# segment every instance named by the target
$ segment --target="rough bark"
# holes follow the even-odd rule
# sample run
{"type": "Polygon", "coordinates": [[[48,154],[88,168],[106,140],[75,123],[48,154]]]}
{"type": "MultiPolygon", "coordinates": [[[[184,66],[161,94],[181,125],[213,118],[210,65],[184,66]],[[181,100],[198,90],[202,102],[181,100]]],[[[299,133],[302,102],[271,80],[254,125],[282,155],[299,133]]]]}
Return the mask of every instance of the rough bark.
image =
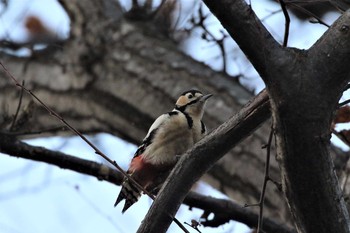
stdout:
{"type": "MultiPolygon", "coordinates": [[[[204,119],[209,129],[213,129],[225,121],[236,112],[253,96],[229,77],[213,71],[204,65],[197,62],[180,52],[175,44],[166,37],[161,35],[151,20],[131,21],[123,18],[119,6],[113,1],[108,0],[92,2],[79,0],[81,1],[60,1],[66,8],[71,18],[71,37],[62,44],[62,48],[58,49],[54,46],[30,58],[17,58],[1,53],[1,60],[17,78],[25,80],[26,86],[31,88],[38,96],[79,130],[85,133],[108,132],[138,144],[154,119],[160,114],[172,109],[176,98],[184,90],[195,87],[206,93],[211,93],[215,95],[210,101],[204,119]]],[[[257,131],[222,158],[207,174],[204,179],[240,203],[256,203],[259,198],[264,168],[264,152],[260,147],[267,142],[269,123],[257,131]]],[[[13,83],[0,72],[0,101],[1,111],[0,126],[14,113],[17,106],[19,92],[15,92],[13,83]]],[[[266,215],[283,222],[289,222],[288,212],[282,195],[274,185],[268,187],[266,198],[266,215]]],[[[61,125],[41,108],[36,108],[31,118],[16,130],[23,132],[32,131],[44,131],[61,125]]],[[[247,57],[260,60],[254,63],[263,69],[264,53],[260,52],[256,58],[254,52],[260,49],[248,48],[251,43],[262,46],[260,38],[268,37],[267,32],[258,33],[244,37],[240,40],[247,39],[244,49],[251,50],[247,57]],[[252,43],[249,38],[254,38],[252,43]]],[[[270,172],[273,179],[280,180],[278,164],[273,159],[270,172]]],[[[239,29],[249,32],[256,24],[244,25],[245,20],[237,21],[242,23],[239,29]]],[[[25,96],[23,107],[29,103],[29,97],[25,96]]],[[[55,132],[55,134],[66,135],[66,131],[55,132]]],[[[49,135],[53,132],[34,136],[49,135]]],[[[117,160],[117,155],[110,155],[117,160]]],[[[239,0],[237,4],[242,4],[239,0]]]]}
{"type": "Polygon", "coordinates": [[[277,80],[276,73],[270,76],[266,81],[272,101],[274,122],[276,129],[277,157],[281,164],[281,172],[284,190],[293,215],[300,232],[350,232],[350,224],[348,214],[329,153],[329,146],[331,134],[330,127],[334,112],[343,90],[350,79],[350,71],[348,65],[350,61],[348,55],[350,51],[349,34],[350,14],[346,13],[339,19],[332,26],[314,46],[307,51],[291,51],[294,63],[281,64],[281,68],[287,71],[298,70],[304,72],[295,72],[285,76],[283,80],[277,80]]]}
{"type": "MultiPolygon", "coordinates": [[[[180,52],[174,43],[159,33],[152,22],[135,22],[116,17],[117,13],[107,16],[101,13],[105,10],[97,3],[81,1],[67,1],[66,6],[72,18],[72,35],[59,49],[55,46],[30,58],[17,58],[1,53],[1,60],[16,77],[25,81],[25,85],[30,88],[43,100],[70,123],[85,133],[106,132],[116,135],[136,144],[141,141],[153,120],[160,114],[172,109],[176,99],[182,91],[195,87],[206,93],[213,93],[214,97],[210,100],[204,120],[210,130],[218,126],[241,108],[242,104],[248,101],[253,96],[229,77],[221,73],[215,72],[203,64],[197,62],[180,52]]],[[[268,123],[238,146],[214,166],[204,179],[241,204],[258,202],[264,164],[264,151],[260,147],[266,143],[269,127],[268,123]]],[[[62,125],[39,107],[35,107],[31,119],[16,130],[21,132],[36,131],[43,131],[42,134],[21,137],[39,137],[54,134],[67,135],[68,131],[50,132],[44,133],[45,129],[55,128],[62,125]]],[[[15,91],[13,83],[1,73],[0,86],[0,100],[2,108],[2,118],[6,114],[10,117],[14,114],[18,103],[19,90],[15,91]]],[[[283,198],[278,190],[272,184],[268,190],[266,205],[266,214],[280,222],[289,221],[283,198]]],[[[278,181],[279,175],[277,164],[272,162],[271,175],[278,181]]],[[[29,103],[28,95],[24,95],[23,107],[29,103]]],[[[118,152],[110,157],[118,161],[118,152]]]]}
{"type": "MultiPolygon", "coordinates": [[[[348,213],[337,181],[329,151],[330,127],[332,116],[342,91],[349,80],[348,56],[350,47],[349,32],[350,13],[345,13],[309,51],[305,52],[294,49],[283,48],[274,40],[254,14],[250,7],[242,0],[232,1],[228,0],[212,1],[205,2],[246,54],[266,83],[268,88],[273,107],[274,127],[276,131],[277,156],[280,163],[282,179],[282,186],[295,221],[298,232],[350,232],[350,222],[348,213]],[[252,44],[257,45],[258,49],[252,49],[252,44]]],[[[184,180],[189,171],[188,162],[199,166],[210,167],[210,160],[206,162],[199,157],[195,158],[190,157],[201,151],[201,146],[196,146],[192,151],[187,153],[176,166],[152,206],[138,232],[153,232],[156,228],[158,232],[164,232],[171,220],[170,216],[174,214],[178,208],[177,204],[183,198],[182,193],[188,192],[190,181],[181,186],[177,180],[184,180]],[[181,195],[170,198],[163,194],[169,189],[181,195]],[[160,225],[156,226],[148,221],[155,218],[160,221],[160,225]],[[167,209],[167,213],[160,213],[163,208],[167,209]]],[[[194,177],[199,177],[204,170],[198,170],[196,174],[190,173],[194,177]]],[[[210,136],[202,141],[211,141],[210,136]]]]}
{"type": "MultiPolygon", "coordinates": [[[[57,166],[63,169],[67,169],[95,177],[99,180],[109,182],[117,185],[121,185],[123,181],[123,175],[119,172],[112,168],[103,164],[83,159],[56,151],[49,150],[42,147],[32,146],[18,140],[12,135],[0,134],[0,152],[8,154],[15,157],[28,159],[40,162],[44,162],[53,165],[57,166]]],[[[229,200],[220,199],[214,198],[196,193],[190,192],[183,202],[191,208],[200,208],[206,213],[214,213],[214,218],[205,220],[200,223],[204,226],[217,227],[231,220],[239,221],[251,227],[257,227],[257,214],[251,210],[229,200]]],[[[264,224],[264,229],[271,233],[291,233],[296,232],[284,225],[278,223],[272,219],[266,218],[264,224]]]]}
{"type": "Polygon", "coordinates": [[[299,232],[350,232],[349,218],[329,153],[330,124],[339,99],[345,86],[350,81],[349,59],[348,55],[350,50],[349,35],[350,14],[346,13],[336,22],[332,26],[312,48],[305,52],[294,49],[284,49],[271,42],[271,39],[261,25],[259,26],[253,14],[245,14],[255,26],[245,31],[239,31],[241,37],[237,37],[237,31],[240,27],[235,24],[231,16],[237,14],[237,7],[241,7],[240,12],[246,12],[250,9],[243,2],[234,4],[224,0],[215,2],[207,1],[208,5],[221,21],[225,27],[230,25],[229,31],[247,54],[252,53],[258,55],[257,60],[254,56],[251,60],[266,83],[271,99],[274,124],[276,131],[277,157],[280,162],[283,188],[299,232]],[[253,32],[262,34],[261,41],[262,60],[259,54],[244,47],[247,43],[239,38],[250,36],[253,32]],[[223,7],[232,7],[226,11],[230,16],[220,13],[216,8],[219,4],[223,7]]]}
{"type": "Polygon", "coordinates": [[[182,156],[173,170],[159,192],[156,199],[153,203],[144,220],[138,230],[137,233],[154,232],[166,232],[174,217],[177,210],[194,183],[224,155],[233,147],[243,140],[246,136],[255,131],[258,126],[265,120],[264,116],[268,115],[269,111],[265,106],[269,104],[266,92],[262,92],[249,103],[242,108],[238,113],[197,143],[193,148],[188,151],[182,156]]]}

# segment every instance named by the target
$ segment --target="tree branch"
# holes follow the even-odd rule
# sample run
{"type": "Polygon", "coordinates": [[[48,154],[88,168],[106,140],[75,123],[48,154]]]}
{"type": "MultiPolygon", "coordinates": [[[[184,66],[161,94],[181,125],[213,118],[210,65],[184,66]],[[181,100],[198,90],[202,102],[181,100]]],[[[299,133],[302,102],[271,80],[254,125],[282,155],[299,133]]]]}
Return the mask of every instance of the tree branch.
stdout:
{"type": "Polygon", "coordinates": [[[119,172],[103,164],[87,160],[72,156],[56,151],[52,151],[47,149],[43,147],[38,147],[29,145],[23,142],[17,140],[15,137],[3,134],[0,134],[0,152],[5,153],[11,156],[28,159],[35,161],[43,162],[54,165],[64,169],[68,169],[74,171],[84,174],[94,176],[101,180],[105,180],[111,183],[119,185],[123,182],[123,175],[119,172]]]}
{"type": "Polygon", "coordinates": [[[338,101],[344,87],[350,78],[349,62],[350,44],[350,12],[346,13],[334,23],[315,45],[308,52],[296,49],[281,49],[271,45],[271,38],[262,28],[261,23],[255,23],[254,27],[245,22],[253,19],[258,21],[253,14],[245,18],[248,14],[247,6],[241,1],[208,1],[207,4],[247,55],[265,82],[270,95],[274,124],[276,131],[277,159],[280,164],[283,189],[299,232],[350,232],[350,219],[333,169],[333,165],[329,153],[330,124],[338,101]],[[261,30],[262,38],[253,32],[261,30]],[[257,40],[258,46],[252,46],[252,40],[257,40]],[[225,13],[219,13],[223,6],[225,13]],[[248,41],[249,45],[244,44],[244,40],[248,41]],[[247,29],[239,26],[244,25],[247,29]]]}
{"type": "Polygon", "coordinates": [[[278,66],[271,69],[270,78],[266,83],[271,100],[274,124],[276,131],[277,159],[280,164],[283,189],[296,225],[300,232],[350,232],[350,219],[338,181],[334,171],[334,166],[329,153],[330,135],[330,126],[341,95],[344,88],[350,79],[349,59],[350,47],[350,35],[349,30],[350,14],[344,13],[327,31],[309,51],[303,51],[294,49],[290,51],[294,58],[281,58],[278,66]]]}
{"type": "MultiPolygon", "coordinates": [[[[92,37],[86,36],[70,39],[64,45],[64,50],[58,50],[28,59],[12,57],[2,53],[1,59],[15,77],[26,82],[26,86],[31,88],[49,106],[81,132],[86,133],[106,132],[117,136],[136,144],[143,138],[152,122],[161,114],[172,109],[179,94],[185,90],[195,87],[204,92],[214,94],[213,100],[209,102],[204,117],[204,121],[209,129],[214,129],[240,109],[253,96],[229,76],[214,71],[202,63],[197,62],[180,51],[172,42],[154,37],[157,33],[149,22],[132,22],[123,20],[118,24],[112,24],[101,33],[98,26],[90,26],[91,31],[88,35],[97,35],[90,47],[81,47],[86,43],[82,41],[92,37]],[[103,58],[94,61],[86,60],[86,56],[95,57],[91,52],[108,51],[102,53],[103,58]]],[[[257,201],[259,197],[257,193],[263,176],[259,166],[263,166],[264,160],[259,152],[264,139],[260,136],[269,132],[269,126],[265,125],[251,135],[248,140],[240,144],[215,165],[203,179],[232,198],[243,203],[257,201]],[[245,163],[248,159],[254,163],[245,163]]],[[[267,215],[282,222],[288,221],[287,207],[283,198],[277,190],[267,189],[266,211],[267,215]]],[[[9,106],[2,112],[11,116],[15,113],[19,95],[6,78],[0,78],[0,106],[9,106]]],[[[47,112],[40,108],[35,108],[34,114],[25,125],[28,128],[19,128],[20,132],[37,131],[57,127],[57,122],[48,117],[47,112]]],[[[99,5],[89,8],[91,1],[79,0],[79,2],[90,2],[78,10],[92,10],[77,18],[95,14],[99,5]]],[[[271,172],[275,178],[279,180],[279,171],[277,163],[273,159],[271,172]]],[[[51,134],[68,135],[67,131],[46,133],[45,136],[51,134]]],[[[24,94],[22,106],[26,106],[30,99],[24,94]]],[[[86,23],[93,23],[86,17],[86,23]]],[[[110,22],[106,19],[100,20],[104,22],[110,22]]],[[[29,137],[44,137],[40,135],[29,137]]]]}
{"type": "Polygon", "coordinates": [[[166,232],[172,220],[172,216],[174,216],[183,200],[193,184],[207,171],[213,166],[215,162],[223,156],[229,150],[249,135],[262,123],[269,117],[269,104],[267,92],[263,91],[247,104],[234,116],[199,142],[190,150],[185,153],[178,162],[163,186],[141,225],[137,232],[139,233],[152,232],[166,232]]]}
{"type": "MultiPolygon", "coordinates": [[[[27,85],[35,88],[35,92],[66,119],[83,132],[106,132],[117,134],[130,141],[137,142],[144,136],[148,127],[157,116],[171,108],[178,94],[191,87],[196,87],[205,92],[219,93],[209,105],[204,120],[210,128],[214,128],[238,110],[250,97],[249,93],[223,75],[212,71],[207,67],[180,53],[175,46],[162,38],[153,37],[159,34],[149,22],[133,22],[115,19],[116,14],[114,8],[96,1],[78,0],[80,1],[60,1],[66,3],[66,8],[72,20],[72,37],[63,45],[65,50],[55,50],[30,59],[15,58],[2,54],[3,61],[17,76],[26,80],[27,85]]],[[[257,189],[262,179],[262,158],[258,151],[267,132],[265,125],[247,140],[239,145],[214,166],[220,169],[212,169],[207,176],[214,186],[220,186],[223,192],[242,202],[258,200],[257,189]]],[[[226,23],[243,24],[231,28],[230,33],[240,35],[239,43],[255,66],[261,66],[258,70],[260,74],[266,73],[266,69],[277,69],[270,60],[283,61],[283,54],[276,54],[280,51],[295,51],[291,49],[273,49],[279,47],[250,10],[243,6],[244,11],[238,8],[232,13],[227,12],[232,8],[225,8],[225,13],[220,1],[206,1],[210,4],[218,4],[217,11],[225,15],[226,23]],[[266,44],[265,53],[257,50],[264,50],[266,44]]],[[[266,214],[288,221],[289,217],[282,196],[276,191],[267,189],[266,214]]],[[[18,97],[14,94],[13,85],[9,86],[4,79],[0,79],[0,106],[9,106],[8,112],[14,113],[13,107],[17,106],[18,97]]],[[[35,130],[52,127],[53,121],[47,120],[47,113],[39,110],[31,119],[30,130],[35,130]]],[[[301,75],[308,68],[297,69],[287,62],[290,68],[285,70],[279,66],[280,71],[296,73],[296,77],[285,84],[287,88],[301,79],[301,75]]],[[[272,160],[271,172],[273,176],[279,178],[279,171],[276,161],[272,160]]],[[[230,1],[236,6],[246,4],[242,1],[230,1]]],[[[115,4],[115,1],[107,0],[103,3],[115,4]]],[[[277,78],[285,77],[282,73],[278,73],[277,78]]],[[[305,88],[302,93],[307,93],[311,89],[305,88]]],[[[298,59],[306,54],[300,53],[298,59]]],[[[24,104],[28,99],[23,98],[24,104]]]]}
{"type": "MultiPolygon", "coordinates": [[[[40,162],[44,162],[48,164],[55,165],[61,168],[96,177],[97,179],[106,181],[119,186],[123,181],[123,175],[119,172],[103,164],[79,158],[56,151],[52,151],[42,147],[32,146],[18,140],[14,137],[2,134],[0,134],[0,152],[16,157],[40,162]]],[[[188,205],[188,206],[201,209],[205,211],[220,215],[220,217],[226,219],[227,221],[232,220],[238,221],[247,225],[252,228],[257,226],[256,221],[258,215],[229,200],[224,200],[198,194],[199,193],[191,192],[185,197],[184,204],[188,205]]],[[[268,218],[265,218],[264,227],[265,230],[270,233],[293,233],[294,231],[268,218]]]]}
{"type": "Polygon", "coordinates": [[[287,10],[286,5],[284,1],[285,0],[279,0],[280,5],[285,18],[285,30],[284,34],[283,47],[287,47],[289,36],[290,20],[289,14],[287,10]]]}
{"type": "MultiPolygon", "coordinates": [[[[194,192],[190,192],[183,201],[187,206],[199,208],[212,213],[220,215],[221,218],[228,220],[235,220],[245,224],[252,228],[257,227],[257,220],[259,216],[255,213],[247,209],[236,203],[229,200],[219,199],[207,196],[204,196],[194,192]]],[[[269,218],[265,217],[263,225],[264,230],[269,233],[291,233],[296,231],[289,228],[283,225],[277,223],[269,218]]],[[[210,226],[210,220],[201,224],[206,226],[210,226]]]]}
{"type": "MultiPolygon", "coordinates": [[[[146,194],[152,199],[154,199],[154,196],[143,187],[128,174],[114,161],[107,156],[101,151],[88,139],[79,131],[58,114],[54,111],[48,106],[30,90],[28,89],[24,86],[24,81],[21,85],[17,80],[7,69],[0,61],[0,65],[9,77],[10,78],[14,81],[15,85],[21,88],[33,97],[36,101],[40,103],[41,107],[45,108],[48,112],[51,115],[64,124],[69,130],[73,132],[78,136],[88,145],[94,150],[96,154],[100,156],[109,163],[114,166],[117,170],[123,174],[123,176],[131,182],[139,189],[145,194],[146,194]]],[[[174,217],[174,221],[185,233],[189,233],[185,227],[175,218],[174,217]]],[[[22,95],[21,97],[20,101],[22,99],[22,95]]],[[[19,106],[17,109],[19,110],[19,106]]]]}
{"type": "Polygon", "coordinates": [[[306,65],[313,67],[318,71],[316,77],[318,82],[322,82],[327,90],[333,93],[332,95],[338,97],[339,93],[341,93],[350,80],[350,70],[348,65],[350,62],[350,12],[347,11],[337,20],[332,25],[325,33],[308,51],[308,56],[309,58],[306,65]]]}
{"type": "Polygon", "coordinates": [[[272,55],[274,53],[282,52],[283,50],[279,43],[276,41],[259,20],[252,9],[247,4],[244,0],[237,0],[233,1],[229,0],[218,0],[214,1],[210,0],[203,0],[211,11],[218,19],[248,58],[263,79],[268,77],[267,67],[266,64],[275,59],[276,54],[272,55]]]}

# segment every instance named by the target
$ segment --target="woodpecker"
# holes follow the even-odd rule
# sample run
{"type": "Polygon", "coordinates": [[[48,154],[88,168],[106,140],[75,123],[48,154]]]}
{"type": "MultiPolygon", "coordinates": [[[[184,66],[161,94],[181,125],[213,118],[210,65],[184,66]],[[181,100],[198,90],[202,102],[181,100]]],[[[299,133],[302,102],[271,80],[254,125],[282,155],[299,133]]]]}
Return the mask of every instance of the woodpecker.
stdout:
{"type": "MultiPolygon", "coordinates": [[[[176,163],[179,155],[185,152],[204,136],[206,132],[206,128],[202,120],[206,101],[212,96],[211,94],[203,95],[199,90],[190,90],[181,94],[177,101],[173,110],[158,117],[152,125],[142,143],[136,151],[128,169],[127,174],[133,178],[139,185],[149,192],[154,193],[165,180],[176,163]]],[[[136,185],[126,178],[125,179],[114,206],[117,206],[121,201],[125,199],[125,203],[121,213],[123,213],[139,199],[142,193],[136,185]]]]}

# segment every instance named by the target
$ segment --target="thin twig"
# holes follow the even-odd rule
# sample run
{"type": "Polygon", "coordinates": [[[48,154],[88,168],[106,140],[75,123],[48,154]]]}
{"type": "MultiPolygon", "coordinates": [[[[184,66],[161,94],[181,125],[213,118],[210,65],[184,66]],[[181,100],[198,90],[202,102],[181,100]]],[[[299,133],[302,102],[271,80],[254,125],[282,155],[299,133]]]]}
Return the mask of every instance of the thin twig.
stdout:
{"type": "MultiPolygon", "coordinates": [[[[290,5],[296,8],[302,12],[303,12],[308,15],[316,19],[319,24],[320,22],[320,24],[325,26],[329,28],[330,26],[319,17],[313,13],[297,4],[296,4],[292,2],[289,2],[285,4],[290,5]]],[[[311,22],[314,23],[316,22],[311,22]]]]}
{"type": "Polygon", "coordinates": [[[259,204],[260,209],[259,213],[258,224],[257,233],[258,233],[262,230],[263,222],[263,215],[264,205],[265,195],[267,183],[270,179],[269,172],[270,164],[270,160],[271,144],[274,132],[272,125],[268,141],[266,148],[266,158],[265,169],[264,180],[261,193],[259,204]]]}
{"type": "MultiPolygon", "coordinates": [[[[15,125],[19,112],[22,102],[23,96],[23,89],[21,89],[20,95],[19,102],[17,106],[16,112],[13,118],[9,131],[12,131],[15,125]]],[[[24,85],[24,79],[22,82],[22,85],[24,85]]]]}
{"type": "Polygon", "coordinates": [[[259,215],[258,220],[257,233],[263,232],[262,228],[263,224],[263,218],[264,204],[266,189],[268,180],[269,181],[273,181],[270,177],[269,172],[270,162],[271,144],[274,132],[273,127],[274,126],[271,126],[271,130],[269,136],[267,144],[262,148],[266,148],[266,157],[265,168],[264,179],[260,196],[259,202],[254,204],[245,204],[244,207],[248,207],[257,206],[259,207],[259,215]]]}
{"type": "Polygon", "coordinates": [[[186,222],[183,223],[185,224],[196,230],[197,232],[201,233],[201,232],[198,228],[198,226],[202,225],[197,221],[195,220],[191,220],[191,224],[190,224],[186,222]]]}
{"type": "Polygon", "coordinates": [[[277,9],[279,10],[271,11],[270,14],[265,16],[266,17],[261,18],[262,23],[263,22],[267,20],[269,18],[276,14],[281,12],[281,9],[277,9]]]}
{"type": "MultiPolygon", "coordinates": [[[[119,171],[123,174],[123,176],[134,184],[137,188],[141,190],[153,200],[155,199],[154,195],[149,192],[144,188],[120,167],[116,162],[117,161],[112,160],[101,151],[89,140],[81,133],[75,128],[71,125],[62,117],[48,106],[40,99],[30,90],[25,87],[24,85],[20,84],[17,80],[7,69],[3,64],[1,61],[0,64],[7,75],[14,81],[15,85],[21,88],[29,94],[40,103],[40,105],[46,109],[50,115],[51,115],[63,123],[64,125],[78,136],[94,150],[96,154],[100,155],[103,158],[112,165],[119,171]]],[[[189,232],[174,216],[173,220],[184,232],[189,233],[189,232]]]]}
{"type": "Polygon", "coordinates": [[[197,23],[195,18],[192,18],[192,21],[193,25],[192,29],[196,27],[200,27],[204,32],[201,38],[209,42],[214,42],[219,47],[223,62],[222,69],[225,74],[227,74],[227,57],[224,43],[226,38],[228,37],[225,33],[224,31],[220,31],[222,35],[222,38],[218,39],[216,38],[212,32],[208,30],[204,22],[208,17],[210,15],[204,15],[203,9],[203,5],[201,5],[198,10],[199,18],[197,23]]]}
{"type": "Polygon", "coordinates": [[[62,131],[66,129],[66,126],[56,126],[58,127],[54,127],[46,129],[45,129],[34,131],[24,131],[20,132],[10,131],[0,131],[0,134],[15,136],[33,135],[44,134],[42,133],[53,132],[62,131]]]}
{"type": "Polygon", "coordinates": [[[339,132],[334,129],[332,129],[332,133],[338,137],[343,143],[350,147],[350,142],[345,135],[341,132],[339,132]]]}
{"type": "Polygon", "coordinates": [[[285,30],[283,43],[283,47],[287,47],[288,39],[289,35],[290,19],[289,14],[286,8],[286,4],[285,4],[284,0],[279,0],[280,5],[285,18],[285,30]]]}
{"type": "Polygon", "coordinates": [[[275,180],[270,177],[269,178],[270,183],[271,182],[276,186],[277,190],[280,190],[278,191],[283,192],[282,187],[282,183],[275,180]]]}
{"type": "Polygon", "coordinates": [[[350,99],[346,100],[338,104],[338,108],[343,107],[343,106],[348,104],[349,102],[350,104],[350,99]]]}
{"type": "MultiPolygon", "coordinates": [[[[29,145],[15,138],[5,136],[0,134],[0,152],[18,158],[27,159],[35,161],[42,162],[87,175],[95,177],[100,181],[106,181],[116,185],[121,185],[123,181],[123,175],[115,169],[100,163],[80,158],[57,151],[47,149],[42,147],[29,145]]],[[[187,205],[191,208],[196,208],[210,212],[207,214],[214,213],[214,219],[216,214],[223,214],[223,217],[243,223],[252,228],[257,224],[254,220],[258,218],[258,215],[252,211],[243,208],[238,204],[226,199],[214,198],[193,192],[189,192],[183,203],[187,205]]],[[[286,226],[271,219],[265,217],[264,227],[267,232],[280,233],[296,233],[296,231],[292,230],[286,226]]],[[[212,225],[213,219],[207,220],[205,222],[201,221],[201,226],[216,227],[221,225],[212,225]]]]}

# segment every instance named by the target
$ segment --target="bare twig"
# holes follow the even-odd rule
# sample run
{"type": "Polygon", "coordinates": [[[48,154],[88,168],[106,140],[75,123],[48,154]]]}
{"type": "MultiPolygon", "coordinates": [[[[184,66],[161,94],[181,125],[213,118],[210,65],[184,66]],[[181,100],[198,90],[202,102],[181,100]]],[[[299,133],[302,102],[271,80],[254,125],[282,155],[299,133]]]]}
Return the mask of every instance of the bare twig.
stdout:
{"type": "MultiPolygon", "coordinates": [[[[14,81],[15,85],[21,88],[29,94],[36,100],[40,103],[40,105],[44,107],[48,112],[51,115],[60,121],[65,125],[73,132],[77,135],[84,141],[92,148],[94,149],[95,153],[99,155],[115,167],[126,177],[128,177],[128,179],[133,180],[116,162],[112,160],[99,150],[98,148],[76,129],[72,126],[64,119],[58,114],[55,112],[49,107],[39,98],[30,90],[25,87],[24,85],[20,84],[17,80],[7,69],[0,61],[0,64],[7,75],[14,81]]],[[[138,185],[136,181],[131,181],[136,183],[134,184],[140,186],[142,191],[144,191],[140,185],[138,185]]]]}
{"type": "Polygon", "coordinates": [[[343,143],[350,147],[350,142],[345,135],[341,132],[339,132],[334,129],[332,129],[332,133],[338,137],[343,143]]]}
{"type": "MultiPolygon", "coordinates": [[[[319,17],[313,13],[302,7],[294,2],[287,2],[286,5],[290,5],[299,10],[312,17],[317,20],[317,22],[329,28],[330,26],[319,17]]],[[[314,23],[313,21],[312,23],[314,23]]]]}
{"type": "Polygon", "coordinates": [[[264,205],[265,195],[267,183],[270,179],[269,173],[270,163],[270,159],[271,145],[274,132],[273,127],[271,127],[271,131],[269,136],[268,143],[266,149],[266,155],[265,172],[263,185],[259,203],[260,203],[260,208],[258,224],[257,232],[259,233],[262,229],[263,221],[263,215],[264,205]]]}
{"type": "MultiPolygon", "coordinates": [[[[289,1],[287,2],[283,2],[283,4],[280,0],[281,8],[281,9],[274,11],[273,11],[268,15],[261,19],[261,21],[265,21],[266,20],[272,16],[282,11],[285,17],[287,16],[290,22],[288,11],[287,13],[286,5],[287,6],[291,6],[297,10],[298,10],[308,15],[316,20],[317,21],[313,21],[311,20],[308,22],[314,23],[318,23],[325,26],[329,28],[331,26],[325,22],[319,17],[310,11],[302,7],[294,2],[289,1]],[[286,10],[283,10],[284,9],[286,10]]],[[[287,29],[284,36],[284,41],[286,41],[286,35],[287,29]]],[[[289,32],[289,24],[288,26],[288,34],[289,32]]],[[[288,36],[287,39],[288,41],[288,36]]],[[[286,25],[287,27],[287,24],[286,25]]],[[[287,46],[287,43],[286,44],[287,46]]]]}
{"type": "MultiPolygon", "coordinates": [[[[19,112],[22,102],[23,94],[23,89],[21,89],[20,95],[19,102],[17,106],[16,112],[14,116],[9,130],[12,131],[15,125],[19,112]]],[[[22,85],[24,85],[24,79],[22,82],[22,85]]]]}
{"type": "Polygon", "coordinates": [[[265,16],[266,17],[261,18],[262,23],[263,22],[267,20],[269,18],[276,14],[281,12],[281,9],[277,9],[279,10],[271,11],[270,14],[265,16]]]}
{"type": "MultiPolygon", "coordinates": [[[[0,135],[0,150],[1,152],[10,156],[42,162],[80,173],[95,177],[99,180],[108,182],[117,185],[121,185],[123,181],[123,175],[115,169],[100,163],[76,157],[57,151],[53,151],[42,147],[30,145],[15,138],[7,135],[0,135]]],[[[219,213],[221,216],[231,220],[239,221],[253,228],[257,226],[256,218],[257,219],[259,215],[246,208],[243,208],[238,204],[226,199],[220,199],[202,195],[194,192],[190,192],[183,202],[190,207],[198,208],[208,212],[208,216],[212,212],[215,216],[219,213]]],[[[263,228],[270,233],[295,233],[295,231],[269,218],[265,218],[263,228]]],[[[200,223],[205,226],[217,227],[212,220],[208,220],[200,223]]]]}
{"type": "MultiPolygon", "coordinates": [[[[40,105],[46,109],[50,115],[51,115],[63,123],[66,127],[77,135],[95,151],[95,153],[99,155],[112,165],[119,171],[123,174],[124,177],[132,182],[137,188],[141,190],[146,194],[153,200],[155,199],[154,195],[149,192],[144,188],[120,167],[116,162],[117,161],[112,160],[101,151],[89,140],[81,133],[75,128],[71,125],[63,118],[60,115],[54,111],[48,106],[30,90],[28,89],[23,85],[19,83],[15,77],[10,73],[4,65],[3,65],[1,61],[0,64],[7,75],[14,81],[15,85],[19,87],[30,95],[36,100],[40,103],[40,105]]],[[[189,232],[174,216],[173,220],[184,232],[189,233],[189,232]]]]}
{"type": "Polygon", "coordinates": [[[270,177],[269,173],[270,163],[270,159],[271,145],[274,132],[272,125],[271,128],[270,134],[268,140],[268,142],[264,148],[266,148],[266,157],[265,168],[264,181],[263,181],[261,193],[259,202],[255,204],[245,204],[244,207],[248,207],[257,206],[259,207],[259,213],[257,229],[257,233],[263,232],[262,228],[263,224],[263,218],[264,204],[266,189],[268,180],[269,181],[273,181],[270,177]]]}
{"type": "Polygon", "coordinates": [[[279,0],[280,5],[285,18],[285,30],[283,43],[283,47],[287,47],[288,39],[289,35],[290,19],[289,14],[286,8],[286,4],[285,4],[284,0],[279,0]]]}
{"type": "Polygon", "coordinates": [[[44,129],[36,131],[4,131],[0,131],[0,134],[15,136],[33,135],[44,134],[42,133],[52,132],[56,132],[65,130],[67,128],[64,126],[56,126],[58,127],[47,128],[49,129],[44,129]]]}
{"type": "Polygon", "coordinates": [[[190,224],[186,222],[183,223],[185,224],[196,230],[196,231],[200,233],[202,232],[198,229],[199,228],[197,227],[202,225],[197,221],[193,219],[191,220],[191,224],[190,224]]]}
{"type": "Polygon", "coordinates": [[[349,99],[347,100],[346,100],[338,104],[338,108],[343,107],[345,105],[349,104],[350,103],[350,99],[349,99]]]}
{"type": "Polygon", "coordinates": [[[222,35],[221,39],[216,38],[212,32],[208,30],[205,24],[205,21],[208,17],[208,15],[204,15],[203,8],[202,4],[198,10],[199,18],[197,22],[194,16],[191,20],[193,26],[192,28],[198,27],[202,29],[203,29],[202,39],[203,39],[209,42],[213,42],[219,47],[223,62],[223,66],[222,68],[223,72],[227,74],[227,57],[224,43],[226,38],[229,36],[223,31],[220,31],[222,35]]]}

